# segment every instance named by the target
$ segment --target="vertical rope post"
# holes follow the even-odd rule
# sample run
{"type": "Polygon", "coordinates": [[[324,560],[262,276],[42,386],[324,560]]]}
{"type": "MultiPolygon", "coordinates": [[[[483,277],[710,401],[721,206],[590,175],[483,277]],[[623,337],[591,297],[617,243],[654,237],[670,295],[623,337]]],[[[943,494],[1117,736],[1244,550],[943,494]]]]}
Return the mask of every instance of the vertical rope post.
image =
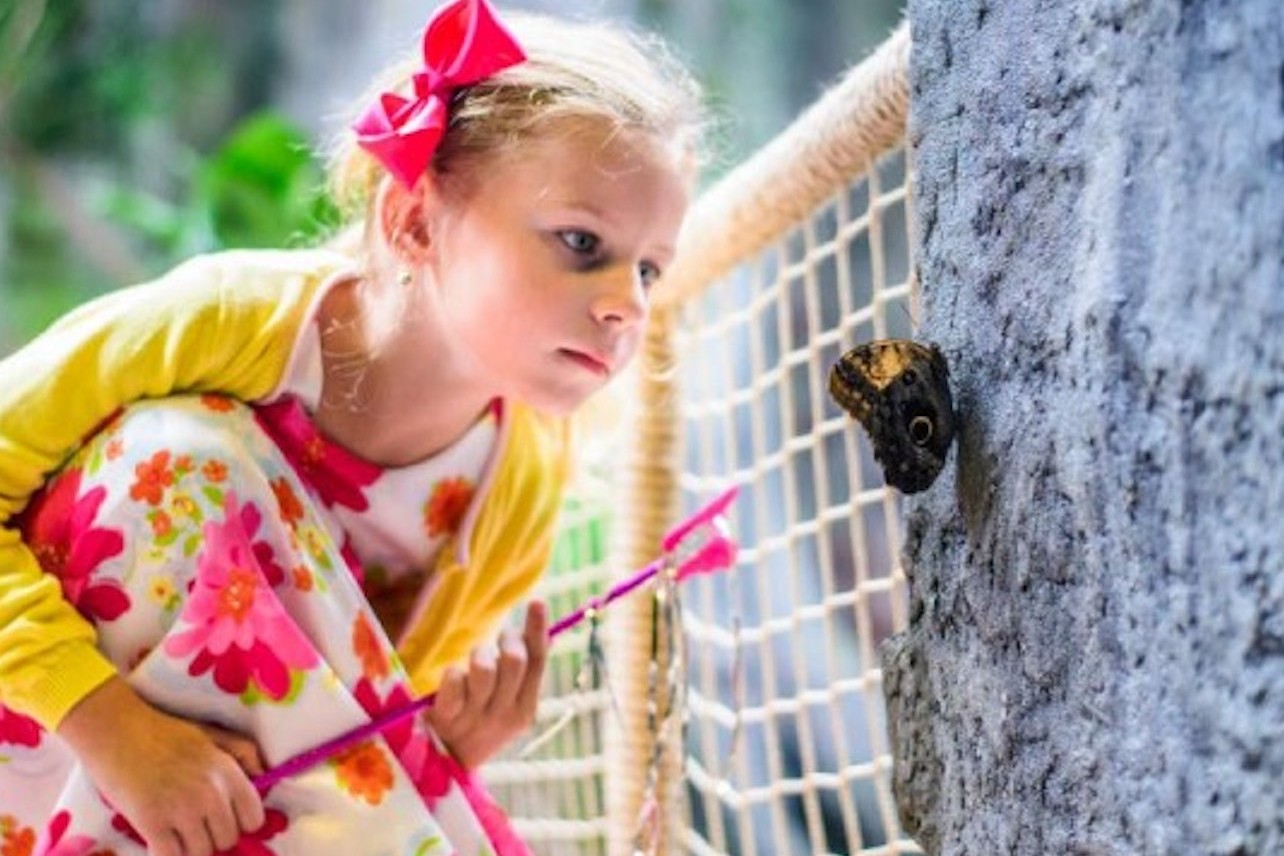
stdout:
{"type": "MultiPolygon", "coordinates": [[[[612,520],[611,567],[623,573],[654,560],[663,536],[678,518],[679,398],[676,383],[674,341],[676,311],[657,307],[652,313],[637,364],[633,418],[625,430],[624,457],[618,475],[618,499],[612,520]]],[[[647,767],[656,748],[647,717],[648,676],[652,638],[652,605],[649,597],[633,595],[614,604],[606,624],[608,677],[619,711],[608,710],[605,741],[606,792],[610,856],[631,856],[646,787],[647,767]]],[[[659,853],[675,852],[682,824],[682,741],[671,740],[661,761],[658,788],[659,853]]],[[[659,681],[660,707],[668,703],[665,681],[659,681]]],[[[681,628],[659,628],[666,632],[681,632],[681,628]]]]}

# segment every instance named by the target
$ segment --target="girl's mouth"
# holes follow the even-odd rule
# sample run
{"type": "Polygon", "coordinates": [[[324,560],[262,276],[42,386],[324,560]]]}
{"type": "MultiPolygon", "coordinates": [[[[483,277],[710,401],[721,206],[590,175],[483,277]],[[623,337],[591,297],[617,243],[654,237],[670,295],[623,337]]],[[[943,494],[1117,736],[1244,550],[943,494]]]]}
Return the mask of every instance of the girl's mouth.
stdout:
{"type": "Polygon", "coordinates": [[[595,374],[605,377],[610,377],[610,368],[607,363],[587,353],[567,348],[560,348],[560,353],[583,368],[595,374]]]}

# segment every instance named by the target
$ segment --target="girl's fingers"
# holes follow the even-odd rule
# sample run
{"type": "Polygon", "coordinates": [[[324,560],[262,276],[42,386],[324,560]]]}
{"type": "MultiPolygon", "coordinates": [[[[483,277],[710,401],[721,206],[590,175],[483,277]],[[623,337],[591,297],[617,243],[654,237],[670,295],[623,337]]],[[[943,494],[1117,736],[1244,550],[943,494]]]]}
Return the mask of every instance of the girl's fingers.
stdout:
{"type": "Polygon", "coordinates": [[[209,833],[204,823],[200,822],[196,825],[190,825],[175,829],[180,842],[180,852],[185,856],[211,856],[215,852],[211,843],[209,833]]]}
{"type": "Polygon", "coordinates": [[[494,694],[497,678],[497,665],[498,653],[494,644],[477,646],[470,659],[467,687],[468,691],[467,708],[471,715],[478,716],[484,713],[488,707],[494,694]]]}
{"type": "Polygon", "coordinates": [[[517,699],[524,682],[528,661],[525,643],[514,631],[506,630],[500,635],[497,669],[496,684],[487,708],[487,715],[506,716],[517,699]]]}
{"type": "Polygon", "coordinates": [[[245,788],[237,788],[231,796],[231,807],[241,834],[253,833],[262,827],[266,818],[262,799],[252,785],[247,782],[245,788]]]}
{"type": "MultiPolygon", "coordinates": [[[[151,837],[143,836],[148,848],[147,852],[153,856],[183,856],[183,841],[177,830],[172,828],[168,828],[151,837]]],[[[139,830],[140,835],[144,833],[139,830]]]]}
{"type": "Polygon", "coordinates": [[[548,656],[548,614],[547,607],[542,601],[533,601],[527,608],[523,635],[526,653],[526,666],[521,686],[517,696],[517,703],[528,718],[533,719],[537,704],[543,675],[548,656]]]}
{"type": "Polygon", "coordinates": [[[248,777],[262,774],[266,768],[266,763],[256,742],[250,738],[215,725],[203,724],[201,726],[211,738],[215,744],[235,760],[248,777]]]}
{"type": "Polygon", "coordinates": [[[210,814],[205,821],[207,836],[214,852],[232,849],[240,838],[241,831],[238,825],[237,819],[229,804],[225,810],[210,814]]]}
{"type": "Polygon", "coordinates": [[[449,722],[457,718],[465,709],[467,702],[467,689],[462,671],[455,667],[449,667],[444,673],[432,706],[428,713],[431,720],[438,723],[449,722]]]}

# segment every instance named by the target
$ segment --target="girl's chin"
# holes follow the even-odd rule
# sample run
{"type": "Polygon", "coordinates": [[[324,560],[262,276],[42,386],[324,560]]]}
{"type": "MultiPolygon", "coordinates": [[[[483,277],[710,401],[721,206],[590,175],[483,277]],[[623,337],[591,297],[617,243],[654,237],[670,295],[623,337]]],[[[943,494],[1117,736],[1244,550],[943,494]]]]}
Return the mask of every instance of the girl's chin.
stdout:
{"type": "Polygon", "coordinates": [[[593,395],[592,391],[587,393],[562,391],[556,394],[524,395],[517,395],[516,398],[543,415],[556,418],[570,417],[593,395]]]}

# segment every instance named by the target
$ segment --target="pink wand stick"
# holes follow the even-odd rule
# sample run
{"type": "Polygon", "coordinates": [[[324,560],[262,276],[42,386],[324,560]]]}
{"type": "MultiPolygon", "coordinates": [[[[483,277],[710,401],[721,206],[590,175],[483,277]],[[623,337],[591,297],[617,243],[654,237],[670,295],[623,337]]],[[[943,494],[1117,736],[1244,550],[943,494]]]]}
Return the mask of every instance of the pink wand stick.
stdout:
{"type": "MultiPolygon", "coordinates": [[[[614,586],[604,595],[594,598],[554,623],[547,632],[550,641],[580,623],[590,612],[597,611],[644,584],[668,565],[673,566],[676,581],[681,581],[693,575],[725,569],[735,563],[737,547],[725,531],[725,512],[737,495],[738,487],[727,490],[669,532],[662,541],[663,556],[614,586]],[[675,561],[675,554],[694,534],[706,532],[707,536],[683,561],[675,561]]],[[[373,736],[431,706],[437,693],[431,693],[398,708],[388,711],[353,729],[303,752],[251,779],[260,793],[265,793],[281,780],[305,771],[349,747],[373,736]]]]}

